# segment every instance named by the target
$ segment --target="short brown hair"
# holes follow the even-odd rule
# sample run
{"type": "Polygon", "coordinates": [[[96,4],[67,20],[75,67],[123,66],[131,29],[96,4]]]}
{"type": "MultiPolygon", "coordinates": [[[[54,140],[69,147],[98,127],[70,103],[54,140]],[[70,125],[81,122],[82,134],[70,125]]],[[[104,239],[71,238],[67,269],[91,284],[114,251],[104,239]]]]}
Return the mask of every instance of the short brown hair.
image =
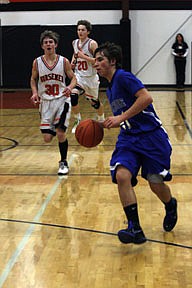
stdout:
{"type": "Polygon", "coordinates": [[[90,22],[86,20],[80,20],[77,22],[77,26],[82,25],[84,25],[89,32],[91,32],[92,28],[92,26],[90,22]]]}
{"type": "Polygon", "coordinates": [[[48,37],[48,38],[53,39],[56,44],[58,44],[59,40],[59,34],[56,33],[56,32],[49,30],[45,30],[45,31],[41,33],[40,38],[40,42],[41,46],[43,44],[43,40],[48,37]]]}

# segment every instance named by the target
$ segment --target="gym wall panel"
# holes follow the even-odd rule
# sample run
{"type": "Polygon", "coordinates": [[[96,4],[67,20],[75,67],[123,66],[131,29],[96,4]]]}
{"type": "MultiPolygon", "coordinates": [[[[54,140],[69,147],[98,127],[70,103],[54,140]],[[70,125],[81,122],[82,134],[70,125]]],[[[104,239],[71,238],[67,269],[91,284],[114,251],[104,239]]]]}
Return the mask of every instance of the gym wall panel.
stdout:
{"type": "MultiPolygon", "coordinates": [[[[15,11],[14,13],[10,11],[6,11],[0,14],[2,24],[3,74],[3,83],[4,87],[19,87],[28,88],[32,62],[35,57],[39,56],[42,52],[39,43],[39,37],[41,32],[47,28],[57,31],[61,36],[58,52],[71,59],[72,53],[71,41],[76,37],[76,24],[78,19],[86,19],[91,21],[93,25],[93,33],[90,35],[100,43],[108,40],[119,44],[121,41],[120,21],[122,17],[122,13],[120,9],[111,10],[81,10],[27,11],[15,11]]],[[[175,72],[171,47],[175,39],[175,35],[179,32],[183,34],[190,50],[187,58],[186,75],[186,84],[191,85],[191,54],[192,14],[191,10],[130,10],[129,15],[131,23],[131,64],[132,72],[136,74],[145,84],[152,85],[175,85],[175,72]]]]}
{"type": "MultiPolygon", "coordinates": [[[[72,54],[72,42],[76,37],[76,26],[74,25],[47,26],[41,25],[27,25],[23,26],[6,26],[2,27],[3,35],[3,43],[2,47],[3,53],[2,63],[3,69],[3,88],[30,88],[30,79],[32,64],[33,60],[37,57],[42,54],[42,52],[39,41],[40,33],[46,29],[50,29],[56,31],[60,36],[60,40],[57,52],[71,60],[72,54]]],[[[120,29],[119,25],[94,25],[93,30],[93,34],[95,39],[99,39],[98,42],[101,43],[106,41],[106,34],[108,40],[116,43],[120,43],[120,29]]]]}

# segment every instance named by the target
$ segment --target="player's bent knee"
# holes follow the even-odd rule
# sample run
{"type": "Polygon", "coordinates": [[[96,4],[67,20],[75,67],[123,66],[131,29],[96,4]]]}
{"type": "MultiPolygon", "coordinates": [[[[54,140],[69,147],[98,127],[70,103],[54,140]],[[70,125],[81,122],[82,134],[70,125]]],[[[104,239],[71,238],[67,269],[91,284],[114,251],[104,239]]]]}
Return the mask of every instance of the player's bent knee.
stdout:
{"type": "Polygon", "coordinates": [[[99,100],[93,100],[92,98],[91,103],[92,107],[96,109],[97,111],[99,109],[101,104],[99,100]]]}
{"type": "Polygon", "coordinates": [[[117,165],[116,174],[116,180],[118,184],[127,182],[128,178],[131,184],[131,180],[132,176],[128,169],[120,165],[118,167],[117,165]]]}
{"type": "Polygon", "coordinates": [[[49,134],[44,134],[43,137],[45,143],[50,143],[52,141],[53,135],[49,134]]]}
{"type": "Polygon", "coordinates": [[[164,182],[163,177],[162,175],[158,174],[149,174],[147,175],[147,179],[150,183],[159,184],[160,184],[164,182]]]}
{"type": "Polygon", "coordinates": [[[78,105],[78,94],[76,93],[71,93],[71,103],[72,107],[73,107],[77,105],[78,105]]]}

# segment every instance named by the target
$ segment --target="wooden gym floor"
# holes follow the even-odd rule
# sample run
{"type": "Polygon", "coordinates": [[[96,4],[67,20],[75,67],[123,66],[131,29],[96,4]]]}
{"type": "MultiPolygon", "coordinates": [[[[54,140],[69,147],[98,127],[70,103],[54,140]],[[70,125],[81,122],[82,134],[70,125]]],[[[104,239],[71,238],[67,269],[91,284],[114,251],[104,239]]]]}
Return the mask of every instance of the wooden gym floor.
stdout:
{"type": "MultiPolygon", "coordinates": [[[[116,185],[112,184],[109,169],[109,160],[115,144],[118,129],[106,130],[103,141],[98,147],[89,149],[80,147],[71,133],[71,125],[68,132],[69,148],[68,159],[70,167],[70,174],[62,179],[57,176],[59,156],[56,138],[50,145],[44,144],[39,129],[39,121],[38,110],[33,108],[29,101],[30,91],[11,91],[5,93],[1,92],[0,135],[0,242],[0,287],[7,288],[137,288],[192,288],[192,136],[192,91],[151,91],[154,101],[154,105],[170,137],[173,146],[172,163],[172,173],[174,177],[170,184],[173,195],[178,199],[178,224],[172,232],[167,233],[163,231],[162,226],[164,215],[164,208],[160,202],[149,189],[147,183],[139,176],[139,183],[135,188],[138,199],[141,224],[148,239],[147,243],[139,246],[133,245],[124,245],[119,242],[116,235],[117,231],[126,226],[126,220],[119,199],[116,185]]],[[[94,117],[95,113],[86,100],[81,98],[81,111],[84,118],[94,117]]],[[[106,116],[111,114],[104,92],[100,92],[101,98],[104,103],[106,116]]]]}

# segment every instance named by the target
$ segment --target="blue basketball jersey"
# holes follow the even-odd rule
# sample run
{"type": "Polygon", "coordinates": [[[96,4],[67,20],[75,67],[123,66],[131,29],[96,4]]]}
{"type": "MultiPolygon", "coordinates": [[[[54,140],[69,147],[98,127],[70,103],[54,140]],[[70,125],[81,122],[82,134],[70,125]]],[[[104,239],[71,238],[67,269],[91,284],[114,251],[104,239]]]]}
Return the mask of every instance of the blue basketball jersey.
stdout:
{"type": "MultiPolygon", "coordinates": [[[[135,95],[139,89],[145,88],[141,81],[137,78],[130,72],[127,72],[122,69],[117,69],[108,88],[106,92],[112,111],[115,116],[121,114],[130,108],[136,100],[137,98],[135,95]]],[[[139,134],[137,133],[152,131],[158,127],[160,127],[162,124],[155,111],[152,104],[151,104],[138,114],[128,120],[121,123],[121,128],[122,132],[125,131],[130,134],[139,134]]]]}
{"type": "MultiPolygon", "coordinates": [[[[170,158],[172,150],[171,144],[168,136],[165,130],[162,126],[162,124],[155,111],[152,104],[149,104],[143,111],[121,124],[120,134],[119,134],[115,149],[112,155],[110,163],[110,169],[113,183],[116,183],[116,170],[119,165],[126,167],[132,173],[132,185],[136,185],[136,178],[141,167],[141,176],[147,180],[149,174],[160,174],[166,182],[171,180],[171,175],[169,171],[170,167],[170,158]]],[[[135,95],[140,89],[145,88],[141,81],[132,74],[121,69],[117,69],[107,90],[107,96],[111,106],[112,111],[115,116],[121,114],[130,108],[137,99],[135,95]]]]}

